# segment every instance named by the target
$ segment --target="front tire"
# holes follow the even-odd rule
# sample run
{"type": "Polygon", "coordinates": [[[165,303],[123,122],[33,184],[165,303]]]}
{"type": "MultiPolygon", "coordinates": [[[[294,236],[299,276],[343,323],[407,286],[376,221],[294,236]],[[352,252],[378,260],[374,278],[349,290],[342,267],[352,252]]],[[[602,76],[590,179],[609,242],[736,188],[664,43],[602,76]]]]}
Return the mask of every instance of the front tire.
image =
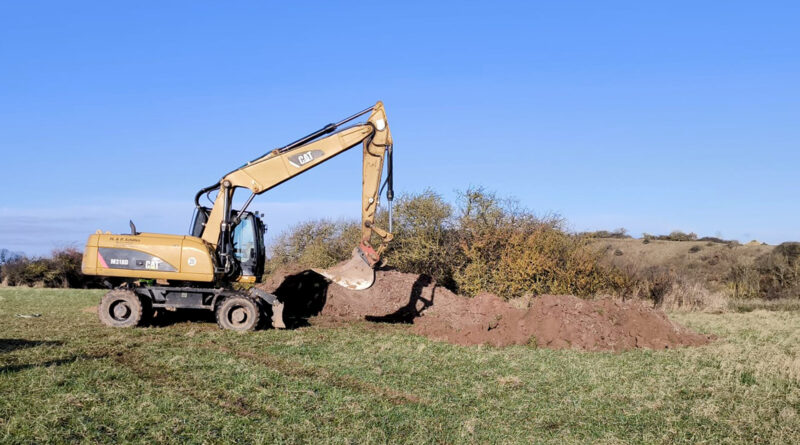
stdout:
{"type": "Polygon", "coordinates": [[[123,328],[138,326],[142,323],[144,310],[144,305],[140,298],[132,291],[119,289],[113,290],[104,295],[98,307],[98,315],[101,322],[107,326],[123,328]]]}
{"type": "Polygon", "coordinates": [[[257,302],[250,298],[245,296],[232,296],[227,298],[217,305],[216,311],[216,319],[219,326],[224,329],[240,331],[253,331],[257,329],[261,320],[261,309],[257,302]]]}

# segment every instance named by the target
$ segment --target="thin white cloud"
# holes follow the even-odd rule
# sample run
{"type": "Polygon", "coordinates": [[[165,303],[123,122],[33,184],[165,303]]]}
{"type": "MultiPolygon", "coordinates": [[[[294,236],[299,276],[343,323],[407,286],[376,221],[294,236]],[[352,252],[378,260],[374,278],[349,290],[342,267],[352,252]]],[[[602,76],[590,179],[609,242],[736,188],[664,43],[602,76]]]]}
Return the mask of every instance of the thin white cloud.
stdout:
{"type": "MultiPolygon", "coordinates": [[[[22,251],[30,255],[44,255],[56,248],[71,246],[81,248],[89,235],[99,229],[116,233],[126,233],[130,230],[128,221],[133,219],[139,231],[181,234],[188,232],[194,207],[192,203],[165,201],[128,201],[115,202],[112,206],[90,205],[19,208],[15,207],[0,207],[0,247],[15,251],[22,251]]],[[[249,209],[265,213],[264,218],[269,228],[268,237],[273,237],[291,225],[313,218],[328,218],[335,219],[360,217],[359,201],[256,202],[249,209]]]]}

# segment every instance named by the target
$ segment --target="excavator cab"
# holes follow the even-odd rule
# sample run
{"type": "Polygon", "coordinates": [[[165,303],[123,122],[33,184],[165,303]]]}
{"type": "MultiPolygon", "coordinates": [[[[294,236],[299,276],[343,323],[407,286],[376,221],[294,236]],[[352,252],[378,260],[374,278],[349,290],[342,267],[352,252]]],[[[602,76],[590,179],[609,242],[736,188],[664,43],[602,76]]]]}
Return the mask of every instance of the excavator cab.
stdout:
{"type": "MultiPolygon", "coordinates": [[[[232,210],[232,220],[239,222],[233,228],[231,239],[233,250],[233,257],[236,261],[238,267],[235,269],[241,274],[237,281],[248,282],[260,282],[264,271],[266,253],[265,248],[265,239],[266,227],[262,220],[257,213],[245,211],[232,210]]],[[[191,235],[197,237],[201,236],[207,222],[211,209],[207,207],[202,206],[197,208],[191,225],[191,235]]]]}
{"type": "Polygon", "coordinates": [[[232,234],[233,254],[234,258],[238,261],[241,272],[241,276],[240,281],[253,282],[260,282],[264,272],[265,256],[265,245],[264,240],[265,230],[265,226],[261,219],[254,213],[248,212],[235,212],[236,219],[240,221],[234,228],[232,234]]]}

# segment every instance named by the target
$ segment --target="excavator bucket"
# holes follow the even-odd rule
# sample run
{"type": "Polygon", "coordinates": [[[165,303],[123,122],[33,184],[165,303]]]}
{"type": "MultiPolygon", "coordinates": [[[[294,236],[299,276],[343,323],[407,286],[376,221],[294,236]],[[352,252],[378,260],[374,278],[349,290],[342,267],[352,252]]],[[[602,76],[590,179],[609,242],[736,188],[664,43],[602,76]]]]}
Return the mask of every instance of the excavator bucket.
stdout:
{"type": "Polygon", "coordinates": [[[332,267],[327,269],[313,269],[313,271],[323,276],[329,280],[339,285],[349,289],[358,290],[363,290],[369,288],[373,283],[375,279],[375,272],[373,268],[369,266],[359,253],[358,249],[354,249],[353,253],[351,258],[332,267]]]}

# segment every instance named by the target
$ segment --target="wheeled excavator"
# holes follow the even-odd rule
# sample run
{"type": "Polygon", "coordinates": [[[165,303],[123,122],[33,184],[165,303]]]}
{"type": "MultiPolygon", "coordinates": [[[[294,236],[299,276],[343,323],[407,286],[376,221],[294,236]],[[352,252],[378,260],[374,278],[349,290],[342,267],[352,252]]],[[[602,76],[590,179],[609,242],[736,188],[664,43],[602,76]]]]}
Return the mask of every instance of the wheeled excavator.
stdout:
{"type": "Polygon", "coordinates": [[[300,174],[305,172],[360,144],[363,148],[363,164],[360,243],[354,248],[351,260],[326,270],[314,270],[331,281],[351,289],[362,290],[371,286],[375,278],[374,268],[380,263],[382,253],[392,239],[391,204],[393,197],[392,138],[383,104],[379,101],[373,106],[322,128],[287,145],[270,151],[223,176],[220,181],[198,191],[195,197],[195,211],[189,235],[139,233],[132,221],[130,234],[95,233],[89,236],[82,260],[83,274],[104,277],[111,290],[102,297],[98,310],[100,322],[113,327],[130,327],[140,325],[156,310],[203,309],[213,311],[220,328],[244,331],[257,329],[270,306],[273,327],[284,327],[281,302],[276,296],[254,286],[247,291],[244,284],[260,283],[266,257],[263,215],[247,210],[253,198],[300,174]],[[375,225],[376,210],[384,187],[389,207],[389,230],[375,225]],[[250,192],[240,209],[233,209],[234,194],[239,188],[250,192]],[[200,203],[204,195],[210,199],[216,191],[211,208],[200,203]],[[387,171],[385,183],[380,183],[385,163],[387,171]],[[351,123],[366,114],[368,119],[361,123],[351,123]]]}

